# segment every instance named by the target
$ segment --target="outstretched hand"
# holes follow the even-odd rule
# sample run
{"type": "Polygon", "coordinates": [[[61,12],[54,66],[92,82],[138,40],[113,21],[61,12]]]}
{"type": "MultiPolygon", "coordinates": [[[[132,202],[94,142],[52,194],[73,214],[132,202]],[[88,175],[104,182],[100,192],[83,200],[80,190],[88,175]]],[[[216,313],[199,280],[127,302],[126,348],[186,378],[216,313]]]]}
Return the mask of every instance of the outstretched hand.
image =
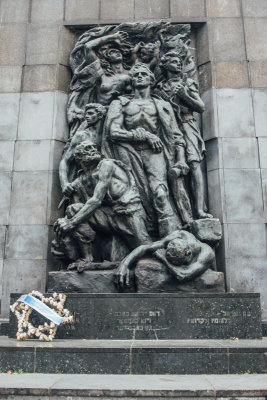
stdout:
{"type": "Polygon", "coordinates": [[[122,261],[119,266],[116,272],[116,279],[118,286],[122,289],[130,285],[130,271],[126,262],[122,261]]]}

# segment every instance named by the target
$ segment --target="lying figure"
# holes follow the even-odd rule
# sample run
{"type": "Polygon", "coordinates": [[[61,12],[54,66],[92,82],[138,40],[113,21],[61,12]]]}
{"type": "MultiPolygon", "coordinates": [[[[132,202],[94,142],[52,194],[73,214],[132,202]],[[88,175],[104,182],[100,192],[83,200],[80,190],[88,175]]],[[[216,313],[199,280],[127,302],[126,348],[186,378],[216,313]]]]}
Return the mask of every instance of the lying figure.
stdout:
{"type": "Polygon", "coordinates": [[[208,268],[215,269],[215,256],[212,248],[208,245],[197,240],[193,234],[183,230],[177,230],[160,240],[150,244],[145,244],[136,248],[127,256],[121,262],[117,270],[117,281],[120,287],[130,286],[130,270],[135,267],[136,263],[143,257],[153,256],[160,260],[166,267],[169,272],[176,278],[179,283],[184,283],[204,273],[208,268]]]}

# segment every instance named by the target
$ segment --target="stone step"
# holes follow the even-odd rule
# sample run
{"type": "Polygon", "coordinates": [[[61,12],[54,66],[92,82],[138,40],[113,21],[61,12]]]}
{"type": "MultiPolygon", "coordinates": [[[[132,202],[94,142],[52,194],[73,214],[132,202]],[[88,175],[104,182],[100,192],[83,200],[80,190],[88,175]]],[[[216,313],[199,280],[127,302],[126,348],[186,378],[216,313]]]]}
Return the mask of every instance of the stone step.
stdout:
{"type": "Polygon", "coordinates": [[[260,340],[154,340],[65,340],[57,339],[49,343],[32,340],[22,342],[5,337],[0,337],[0,366],[3,372],[13,371],[21,369],[25,372],[43,373],[97,374],[213,374],[267,373],[267,337],[260,340]]]}
{"type": "Polygon", "coordinates": [[[120,399],[127,400],[132,400],[140,398],[148,398],[152,400],[169,399],[192,400],[202,399],[231,400],[245,399],[265,400],[267,396],[267,375],[167,375],[148,375],[105,375],[75,375],[65,374],[61,375],[51,374],[30,374],[12,375],[0,374],[0,399],[25,400],[29,399],[44,400],[70,400],[74,399],[85,400],[85,399],[112,400],[120,399]]]}

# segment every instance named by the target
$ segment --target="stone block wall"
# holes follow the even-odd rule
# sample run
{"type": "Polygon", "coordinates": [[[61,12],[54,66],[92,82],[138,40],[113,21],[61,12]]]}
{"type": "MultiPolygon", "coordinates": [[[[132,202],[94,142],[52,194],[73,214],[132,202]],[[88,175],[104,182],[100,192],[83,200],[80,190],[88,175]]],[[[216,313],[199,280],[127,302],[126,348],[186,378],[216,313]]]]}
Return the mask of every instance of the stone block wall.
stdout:
{"type": "Polygon", "coordinates": [[[69,28],[77,25],[102,24],[139,20],[167,19],[176,22],[190,22],[195,26],[198,70],[201,94],[206,104],[206,111],[202,118],[203,132],[207,147],[207,174],[210,211],[223,222],[224,238],[218,252],[218,267],[226,273],[228,290],[262,292],[263,314],[267,316],[267,266],[266,243],[267,199],[267,7],[266,0],[22,0],[0,0],[0,147],[0,180],[1,184],[0,217],[0,267],[2,307],[2,315],[8,315],[9,292],[26,292],[36,288],[44,292],[49,254],[49,234],[52,225],[58,215],[57,205],[61,197],[58,178],[58,166],[64,144],[68,134],[65,111],[70,73],[68,66],[68,58],[75,41],[75,33],[69,28]]]}

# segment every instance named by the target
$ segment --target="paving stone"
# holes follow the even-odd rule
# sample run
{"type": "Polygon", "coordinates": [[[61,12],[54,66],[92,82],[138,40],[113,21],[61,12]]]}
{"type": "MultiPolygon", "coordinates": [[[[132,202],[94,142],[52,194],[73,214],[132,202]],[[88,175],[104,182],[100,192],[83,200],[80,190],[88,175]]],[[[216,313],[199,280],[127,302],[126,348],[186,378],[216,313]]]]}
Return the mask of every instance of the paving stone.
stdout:
{"type": "Polygon", "coordinates": [[[119,0],[101,0],[100,7],[100,16],[101,20],[111,20],[117,19],[120,21],[125,20],[125,19],[129,21],[133,19],[134,17],[134,0],[125,0],[122,2],[119,0]]]}
{"type": "Polygon", "coordinates": [[[245,88],[249,87],[248,73],[248,69],[247,62],[220,62],[216,64],[216,88],[245,88]]]}
{"type": "Polygon", "coordinates": [[[259,146],[260,162],[260,167],[263,168],[267,168],[267,138],[259,138],[258,141],[259,146]]]}
{"type": "Polygon", "coordinates": [[[220,138],[216,138],[209,140],[205,143],[206,145],[206,157],[207,171],[210,171],[222,168],[223,164],[222,151],[222,139],[220,138]]]}
{"type": "Polygon", "coordinates": [[[201,65],[208,62],[211,58],[210,43],[211,32],[210,31],[210,25],[208,24],[203,24],[197,29],[196,34],[196,39],[197,57],[197,61],[198,65],[201,65]]]}
{"type": "MultiPolygon", "coordinates": [[[[64,210],[63,206],[59,211],[58,206],[59,204],[62,199],[62,193],[59,179],[58,172],[49,172],[48,193],[47,218],[47,224],[49,225],[53,225],[56,221],[59,217],[60,218],[64,217],[64,210]]],[[[56,261],[54,257],[53,258],[52,256],[51,261],[53,265],[53,270],[55,269],[55,265],[56,261]]],[[[51,239],[54,238],[54,232],[52,232],[51,239]]]]}
{"type": "Polygon", "coordinates": [[[267,89],[255,89],[257,90],[253,90],[253,102],[255,121],[256,136],[261,137],[267,137],[267,115],[266,111],[267,103],[267,89]]]}
{"type": "Polygon", "coordinates": [[[266,232],[264,223],[258,224],[249,223],[247,224],[228,224],[229,253],[228,252],[227,257],[232,258],[240,258],[244,257],[257,258],[262,258],[267,257],[266,242],[266,232]]]}
{"type": "MultiPolygon", "coordinates": [[[[267,295],[266,291],[267,279],[266,268],[267,262],[267,258],[260,258],[250,257],[242,258],[238,257],[236,258],[232,258],[227,260],[227,273],[230,279],[230,285],[228,291],[232,289],[237,292],[256,292],[261,294],[262,319],[267,319],[267,295]]],[[[249,370],[249,363],[247,368],[249,370]]]]}
{"type": "Polygon", "coordinates": [[[205,110],[203,114],[202,115],[202,127],[203,137],[205,141],[219,136],[218,127],[218,122],[217,101],[216,90],[212,89],[211,89],[202,94],[202,100],[204,101],[205,105],[205,110]]]}
{"type": "Polygon", "coordinates": [[[8,223],[9,211],[10,207],[11,187],[12,177],[11,173],[7,172],[2,172],[4,173],[0,173],[0,185],[1,189],[0,194],[0,224],[3,225],[7,225],[8,223]]]}
{"type": "Polygon", "coordinates": [[[259,166],[258,148],[257,143],[257,138],[222,138],[223,154],[223,160],[224,168],[238,168],[236,169],[245,168],[258,168],[259,166]]]}
{"type": "Polygon", "coordinates": [[[0,259],[3,259],[4,257],[5,250],[6,234],[6,226],[4,225],[0,225],[0,259]]]}
{"type": "Polygon", "coordinates": [[[99,0],[66,0],[65,11],[65,20],[68,21],[82,20],[86,19],[86,18],[90,20],[97,19],[99,18],[99,0]]]}
{"type": "Polygon", "coordinates": [[[59,27],[59,39],[58,58],[58,62],[66,66],[69,66],[69,60],[70,54],[74,47],[77,38],[76,37],[75,33],[71,31],[64,26],[59,27]]]}
{"type": "Polygon", "coordinates": [[[221,169],[216,170],[208,171],[207,175],[208,187],[209,211],[214,217],[219,218],[223,223],[226,218],[225,209],[224,196],[223,177],[223,173],[221,169]]]}
{"type": "Polygon", "coordinates": [[[13,93],[20,92],[21,84],[22,66],[3,66],[1,67],[0,68],[0,93],[13,93]]]}
{"type": "Polygon", "coordinates": [[[14,144],[15,142],[11,140],[7,141],[0,141],[1,150],[0,155],[0,171],[3,172],[8,171],[12,171],[13,167],[14,149],[14,144]]]}
{"type": "Polygon", "coordinates": [[[171,19],[172,18],[177,18],[198,17],[204,17],[205,15],[205,4],[204,0],[189,0],[191,1],[183,0],[178,1],[176,0],[170,0],[171,19]]]}
{"type": "Polygon", "coordinates": [[[240,0],[242,1],[243,15],[245,17],[267,17],[267,4],[265,0],[240,0]]]}
{"type": "Polygon", "coordinates": [[[49,167],[48,166],[49,171],[58,171],[59,167],[59,164],[62,158],[63,148],[64,150],[65,143],[60,141],[55,140],[51,140],[50,143],[50,150],[47,152],[50,154],[49,167]]]}
{"type": "Polygon", "coordinates": [[[71,349],[57,352],[54,348],[49,352],[45,349],[38,349],[36,356],[36,372],[73,373],[79,373],[86,374],[95,373],[104,374],[129,373],[130,364],[129,359],[131,355],[127,352],[116,352],[115,357],[113,351],[100,353],[98,352],[88,352],[84,349],[80,349],[80,351],[71,351],[71,349]],[[53,367],[51,371],[51,366],[53,367]]]}
{"type": "Polygon", "coordinates": [[[250,89],[244,89],[217,89],[217,96],[218,117],[219,125],[219,136],[224,137],[255,137],[254,124],[254,120],[252,104],[252,97],[250,89]]]}
{"type": "MultiPolygon", "coordinates": [[[[10,370],[14,371],[14,365],[17,365],[16,369],[21,369],[26,372],[33,372],[34,355],[32,349],[31,349],[27,351],[27,349],[16,349],[14,348],[13,350],[8,352],[9,353],[3,352],[0,353],[0,359],[1,367],[4,372],[6,372],[10,370]]],[[[26,395],[24,398],[27,399],[26,395]]]]}
{"type": "Polygon", "coordinates": [[[251,86],[255,88],[259,87],[263,88],[267,88],[267,61],[263,60],[264,61],[250,61],[249,66],[250,66],[251,78],[251,86]]]}
{"type": "Polygon", "coordinates": [[[24,64],[25,60],[26,36],[26,24],[2,24],[0,27],[0,65],[4,66],[20,65],[24,64]]]}
{"type": "Polygon", "coordinates": [[[57,65],[31,65],[29,66],[24,66],[23,83],[23,92],[33,92],[52,91],[56,89],[57,69],[57,65]]]}
{"type": "Polygon", "coordinates": [[[212,76],[213,78],[212,70],[212,66],[211,62],[208,62],[204,64],[199,66],[198,70],[199,86],[199,91],[201,95],[212,88],[212,80],[213,82],[212,76]]]}
{"type": "Polygon", "coordinates": [[[53,124],[53,139],[55,139],[61,141],[65,141],[68,139],[69,135],[69,128],[67,122],[66,110],[68,99],[68,95],[64,93],[56,92],[55,95],[54,115],[53,124]]]}
{"type": "Polygon", "coordinates": [[[46,22],[50,23],[63,20],[64,6],[64,0],[32,0],[31,15],[31,22],[33,23],[46,22]]]}
{"type": "Polygon", "coordinates": [[[48,178],[48,172],[15,172],[13,176],[10,216],[9,223],[12,225],[18,225],[22,224],[27,225],[38,224],[42,225],[46,223],[47,198],[48,178]]]}
{"type": "MultiPolygon", "coordinates": [[[[0,259],[0,302],[1,300],[2,294],[2,290],[3,274],[3,264],[4,260],[2,259],[0,259]]],[[[1,311],[1,306],[0,308],[0,313],[1,311]]]]}
{"type": "Polygon", "coordinates": [[[39,64],[56,64],[58,59],[58,52],[59,30],[56,24],[30,24],[28,28],[27,44],[26,61],[26,65],[39,64]]]}
{"type": "Polygon", "coordinates": [[[38,260],[42,260],[46,259],[47,254],[48,236],[48,227],[45,225],[16,225],[14,226],[10,226],[8,230],[8,235],[6,245],[6,258],[9,259],[32,260],[30,259],[38,260]]]}
{"type": "Polygon", "coordinates": [[[208,17],[238,17],[241,15],[241,11],[240,2],[239,0],[206,0],[206,4],[207,14],[208,17]]]}
{"type": "Polygon", "coordinates": [[[195,374],[200,372],[208,374],[213,373],[227,373],[228,363],[228,359],[227,354],[209,353],[203,354],[202,352],[198,354],[192,354],[188,353],[176,355],[172,353],[166,354],[142,352],[136,354],[133,350],[132,361],[132,369],[133,373],[144,374],[158,374],[160,371],[164,371],[169,374],[195,374]],[[216,358],[218,362],[214,362],[216,358]]]}
{"type": "Polygon", "coordinates": [[[267,31],[267,18],[244,18],[244,26],[246,42],[247,58],[250,60],[263,60],[267,58],[267,43],[266,39],[267,31]]]}
{"type": "Polygon", "coordinates": [[[29,16],[29,10],[30,0],[1,0],[0,6],[1,22],[4,23],[11,23],[15,22],[17,23],[24,22],[28,22],[29,16]]]}
{"type": "Polygon", "coordinates": [[[20,110],[20,114],[18,132],[18,139],[23,140],[31,140],[52,139],[53,120],[54,98],[55,97],[54,93],[48,92],[38,93],[23,93],[21,96],[20,110]]]}
{"type": "Polygon", "coordinates": [[[62,65],[58,65],[57,68],[57,72],[56,89],[66,93],[70,92],[69,91],[69,86],[71,79],[71,72],[70,68],[62,65]]]}
{"type": "MultiPolygon", "coordinates": [[[[45,289],[46,273],[46,261],[42,260],[27,260],[7,259],[4,260],[3,279],[3,297],[2,299],[3,315],[9,315],[10,293],[20,293],[27,294],[33,290],[37,290],[43,293],[45,289]]],[[[27,366],[24,371],[28,371],[27,366]]],[[[21,365],[19,368],[24,369],[21,365]]]]}
{"type": "Polygon", "coordinates": [[[34,141],[17,141],[15,146],[14,167],[14,171],[45,171],[49,169],[50,149],[50,140],[36,140],[34,141]]]}
{"type": "Polygon", "coordinates": [[[19,93],[7,93],[3,94],[0,94],[0,112],[1,116],[0,123],[0,140],[11,140],[16,139],[17,131],[18,120],[19,108],[19,103],[20,97],[19,93]]]}
{"type": "Polygon", "coordinates": [[[138,19],[142,20],[148,18],[146,19],[152,18],[150,19],[159,18],[168,18],[169,16],[169,0],[148,0],[144,2],[143,0],[135,0],[135,17],[138,21],[138,19]]]}
{"type": "Polygon", "coordinates": [[[225,199],[226,205],[227,221],[233,223],[251,223],[252,220],[255,223],[262,223],[263,217],[263,210],[262,193],[260,173],[260,170],[239,169],[241,170],[233,169],[224,169],[225,189],[225,199]],[[241,203],[243,207],[239,207],[241,203]]]}
{"type": "Polygon", "coordinates": [[[217,19],[213,19],[212,24],[213,53],[216,61],[242,61],[246,59],[242,18],[219,18],[217,19]]]}

